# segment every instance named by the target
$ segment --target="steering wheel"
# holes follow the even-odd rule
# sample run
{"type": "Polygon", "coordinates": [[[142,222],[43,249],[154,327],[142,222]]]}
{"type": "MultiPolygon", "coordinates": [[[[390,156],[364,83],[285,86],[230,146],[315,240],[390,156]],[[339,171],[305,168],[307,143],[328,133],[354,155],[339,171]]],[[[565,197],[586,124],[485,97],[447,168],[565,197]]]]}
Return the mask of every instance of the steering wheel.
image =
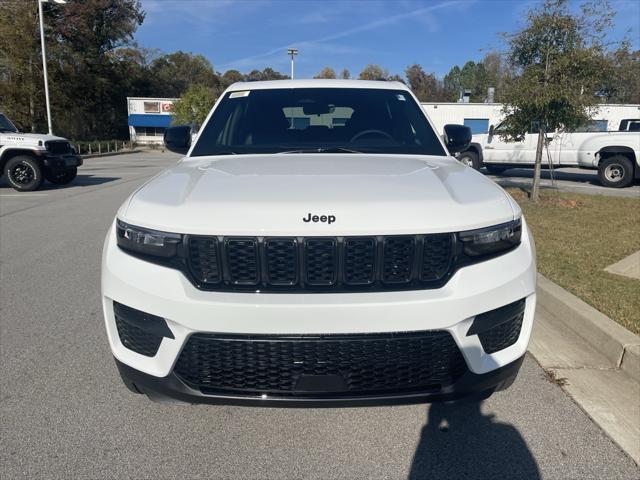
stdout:
{"type": "Polygon", "coordinates": [[[362,137],[366,135],[373,134],[378,134],[388,139],[393,140],[393,137],[388,133],[384,131],[376,129],[367,129],[369,130],[364,130],[356,134],[350,139],[350,143],[354,142],[362,137]]]}

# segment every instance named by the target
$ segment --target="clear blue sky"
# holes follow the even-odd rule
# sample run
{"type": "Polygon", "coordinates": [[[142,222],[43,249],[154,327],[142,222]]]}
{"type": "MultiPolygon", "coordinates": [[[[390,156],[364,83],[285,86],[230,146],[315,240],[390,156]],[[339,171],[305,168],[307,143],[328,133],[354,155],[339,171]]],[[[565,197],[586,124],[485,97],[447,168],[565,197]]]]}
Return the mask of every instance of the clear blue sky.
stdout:
{"type": "MultiPolygon", "coordinates": [[[[221,72],[233,68],[244,72],[269,66],[284,73],[289,73],[289,61],[285,51],[288,46],[299,47],[300,53],[296,60],[296,78],[310,78],[325,66],[331,66],[338,72],[347,67],[355,77],[368,63],[376,63],[402,75],[408,64],[419,63],[428,71],[443,76],[455,64],[461,65],[468,60],[480,60],[487,50],[503,48],[499,33],[512,31],[522,25],[524,13],[539,2],[532,0],[451,0],[397,1],[358,0],[354,1],[222,0],[141,0],[147,15],[145,21],[136,34],[136,39],[141,46],[169,52],[181,50],[204,55],[221,72]]],[[[640,48],[640,0],[612,0],[611,4],[617,12],[612,38],[618,39],[627,34],[635,48],[640,48]]]]}

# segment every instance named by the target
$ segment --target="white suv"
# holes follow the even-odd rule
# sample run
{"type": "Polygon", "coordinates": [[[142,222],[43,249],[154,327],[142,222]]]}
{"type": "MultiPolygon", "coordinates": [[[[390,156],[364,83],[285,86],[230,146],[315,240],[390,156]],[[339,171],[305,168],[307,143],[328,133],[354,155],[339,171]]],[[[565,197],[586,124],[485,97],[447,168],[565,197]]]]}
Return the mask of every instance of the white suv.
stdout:
{"type": "Polygon", "coordinates": [[[167,148],[187,155],[177,164],[151,179],[124,202],[106,236],[102,270],[102,300],[109,342],[123,381],[132,390],[156,400],[265,405],[353,405],[421,402],[486,396],[511,384],[523,360],[534,319],[536,273],[533,241],[517,203],[499,186],[449,155],[468,146],[471,131],[461,126],[447,126],[443,143],[411,92],[401,83],[329,80],[235,83],[218,100],[192,146],[189,127],[173,127],[164,135],[167,148]]]}
{"type": "Polygon", "coordinates": [[[83,163],[68,140],[64,138],[45,134],[21,133],[5,115],[0,112],[0,175],[6,176],[8,183],[17,191],[33,191],[41,187],[45,179],[54,184],[61,185],[67,184],[74,180],[77,174],[77,167],[83,163]]]}

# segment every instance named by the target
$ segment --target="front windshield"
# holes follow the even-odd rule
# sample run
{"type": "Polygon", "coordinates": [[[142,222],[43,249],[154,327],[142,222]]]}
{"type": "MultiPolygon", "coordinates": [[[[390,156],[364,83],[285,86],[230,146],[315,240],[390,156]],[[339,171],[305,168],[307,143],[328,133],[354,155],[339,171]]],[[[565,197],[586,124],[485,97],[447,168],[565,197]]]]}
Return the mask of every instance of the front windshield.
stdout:
{"type": "Polygon", "coordinates": [[[296,152],[394,153],[399,154],[446,155],[437,136],[426,119],[421,108],[406,91],[386,89],[336,88],[301,88],[297,89],[273,89],[227,92],[202,131],[190,156],[259,153],[296,152]]]}
{"type": "Polygon", "coordinates": [[[18,130],[4,114],[0,114],[0,132],[17,132],[18,130]]]}

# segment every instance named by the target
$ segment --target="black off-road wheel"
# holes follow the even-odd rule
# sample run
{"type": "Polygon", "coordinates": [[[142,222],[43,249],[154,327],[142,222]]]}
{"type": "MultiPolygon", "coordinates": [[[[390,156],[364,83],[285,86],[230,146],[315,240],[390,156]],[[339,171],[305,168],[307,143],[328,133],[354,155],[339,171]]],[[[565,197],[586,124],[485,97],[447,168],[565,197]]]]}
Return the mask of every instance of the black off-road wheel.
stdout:
{"type": "Polygon", "coordinates": [[[456,157],[458,161],[476,170],[480,170],[481,166],[478,154],[470,150],[459,153],[457,157],[456,157]]]}
{"type": "Polygon", "coordinates": [[[49,170],[45,171],[45,176],[46,180],[54,184],[59,185],[64,185],[69,183],[75,179],[77,175],[77,167],[72,168],[63,170],[49,170]]]}
{"type": "Polygon", "coordinates": [[[44,180],[43,170],[39,162],[32,157],[27,155],[19,155],[8,160],[5,166],[4,174],[5,174],[9,183],[15,190],[24,192],[37,190],[42,184],[44,180]]]}
{"type": "Polygon", "coordinates": [[[630,159],[623,155],[614,155],[601,161],[598,168],[598,179],[603,186],[615,188],[623,188],[632,184],[633,180],[633,164],[630,159]]]}

